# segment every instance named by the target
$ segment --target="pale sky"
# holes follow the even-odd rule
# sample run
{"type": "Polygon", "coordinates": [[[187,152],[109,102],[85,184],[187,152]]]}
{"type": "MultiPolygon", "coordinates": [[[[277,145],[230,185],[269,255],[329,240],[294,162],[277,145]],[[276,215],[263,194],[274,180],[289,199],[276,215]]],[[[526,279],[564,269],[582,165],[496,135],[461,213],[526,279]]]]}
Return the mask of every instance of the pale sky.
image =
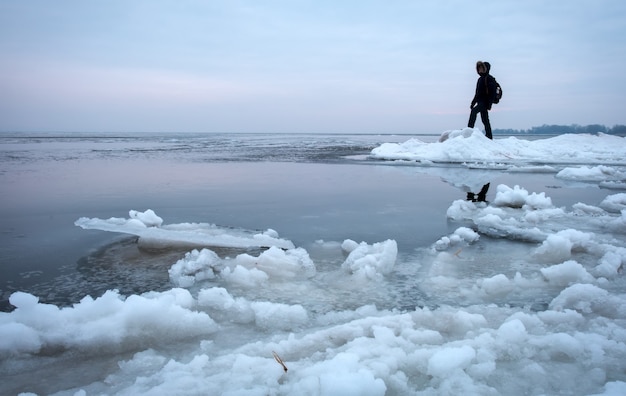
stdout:
{"type": "Polygon", "coordinates": [[[477,60],[490,61],[492,73],[504,88],[504,98],[491,112],[492,128],[525,129],[546,124],[626,124],[626,0],[513,1],[501,0],[468,1],[364,0],[197,0],[90,0],[0,0],[0,131],[164,132],[409,133],[437,133],[466,126],[477,77],[474,66],[477,60]]]}

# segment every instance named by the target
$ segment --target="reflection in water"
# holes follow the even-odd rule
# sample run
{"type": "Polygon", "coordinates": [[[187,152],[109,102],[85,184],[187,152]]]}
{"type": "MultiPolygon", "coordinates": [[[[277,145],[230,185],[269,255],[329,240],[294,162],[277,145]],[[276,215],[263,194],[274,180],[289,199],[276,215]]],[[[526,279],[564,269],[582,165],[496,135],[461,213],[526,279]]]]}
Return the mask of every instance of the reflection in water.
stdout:
{"type": "Polygon", "coordinates": [[[486,200],[486,196],[490,186],[490,183],[486,183],[481,189],[478,193],[468,192],[467,193],[466,200],[474,202],[487,202],[486,200]]]}

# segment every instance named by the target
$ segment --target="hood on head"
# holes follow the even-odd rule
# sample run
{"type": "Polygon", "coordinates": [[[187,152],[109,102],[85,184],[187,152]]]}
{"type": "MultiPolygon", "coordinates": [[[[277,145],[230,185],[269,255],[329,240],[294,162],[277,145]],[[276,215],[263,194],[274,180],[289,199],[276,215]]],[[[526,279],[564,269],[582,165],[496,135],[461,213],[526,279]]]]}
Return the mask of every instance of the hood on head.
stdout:
{"type": "Polygon", "coordinates": [[[488,62],[478,61],[476,64],[476,71],[481,75],[483,75],[489,73],[490,65],[488,62]],[[484,67],[485,72],[480,74],[479,69],[482,67],[484,67]]]}

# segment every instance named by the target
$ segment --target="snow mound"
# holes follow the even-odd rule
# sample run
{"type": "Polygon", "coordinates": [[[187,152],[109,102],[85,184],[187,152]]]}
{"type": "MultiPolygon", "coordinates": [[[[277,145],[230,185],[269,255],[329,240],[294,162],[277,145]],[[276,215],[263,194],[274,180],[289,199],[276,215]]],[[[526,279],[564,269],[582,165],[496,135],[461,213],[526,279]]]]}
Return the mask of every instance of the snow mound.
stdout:
{"type": "MultiPolygon", "coordinates": [[[[490,140],[477,128],[466,128],[459,130],[445,131],[438,142],[427,143],[417,139],[410,139],[402,143],[384,143],[371,151],[369,157],[373,159],[396,161],[413,161],[425,166],[439,163],[476,164],[490,168],[514,168],[521,165],[552,164],[566,164],[626,165],[626,138],[600,133],[596,135],[584,134],[566,134],[544,139],[526,140],[514,137],[490,140]]],[[[612,177],[623,178],[623,171],[611,171],[607,168],[601,168],[592,172],[610,172],[612,177]]],[[[560,177],[569,178],[573,177],[571,172],[565,171],[560,177]]]]}
{"type": "Polygon", "coordinates": [[[351,240],[345,240],[341,246],[349,254],[341,267],[358,277],[369,279],[379,279],[384,275],[392,271],[396,261],[398,250],[396,241],[390,240],[369,245],[365,242],[357,243],[351,240]]]}

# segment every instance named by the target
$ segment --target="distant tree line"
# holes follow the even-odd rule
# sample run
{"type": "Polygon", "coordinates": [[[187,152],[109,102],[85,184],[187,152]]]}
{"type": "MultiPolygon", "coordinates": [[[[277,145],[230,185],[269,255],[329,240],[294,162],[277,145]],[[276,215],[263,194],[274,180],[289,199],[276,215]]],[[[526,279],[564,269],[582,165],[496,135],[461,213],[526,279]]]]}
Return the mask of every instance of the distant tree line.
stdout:
{"type": "Polygon", "coordinates": [[[582,133],[595,134],[599,132],[614,135],[626,136],[626,125],[616,125],[612,127],[607,127],[604,125],[595,124],[583,126],[575,124],[569,125],[543,125],[524,130],[512,129],[494,129],[493,133],[496,134],[510,135],[527,134],[547,134],[551,135],[570,134],[578,134],[582,133]]]}

